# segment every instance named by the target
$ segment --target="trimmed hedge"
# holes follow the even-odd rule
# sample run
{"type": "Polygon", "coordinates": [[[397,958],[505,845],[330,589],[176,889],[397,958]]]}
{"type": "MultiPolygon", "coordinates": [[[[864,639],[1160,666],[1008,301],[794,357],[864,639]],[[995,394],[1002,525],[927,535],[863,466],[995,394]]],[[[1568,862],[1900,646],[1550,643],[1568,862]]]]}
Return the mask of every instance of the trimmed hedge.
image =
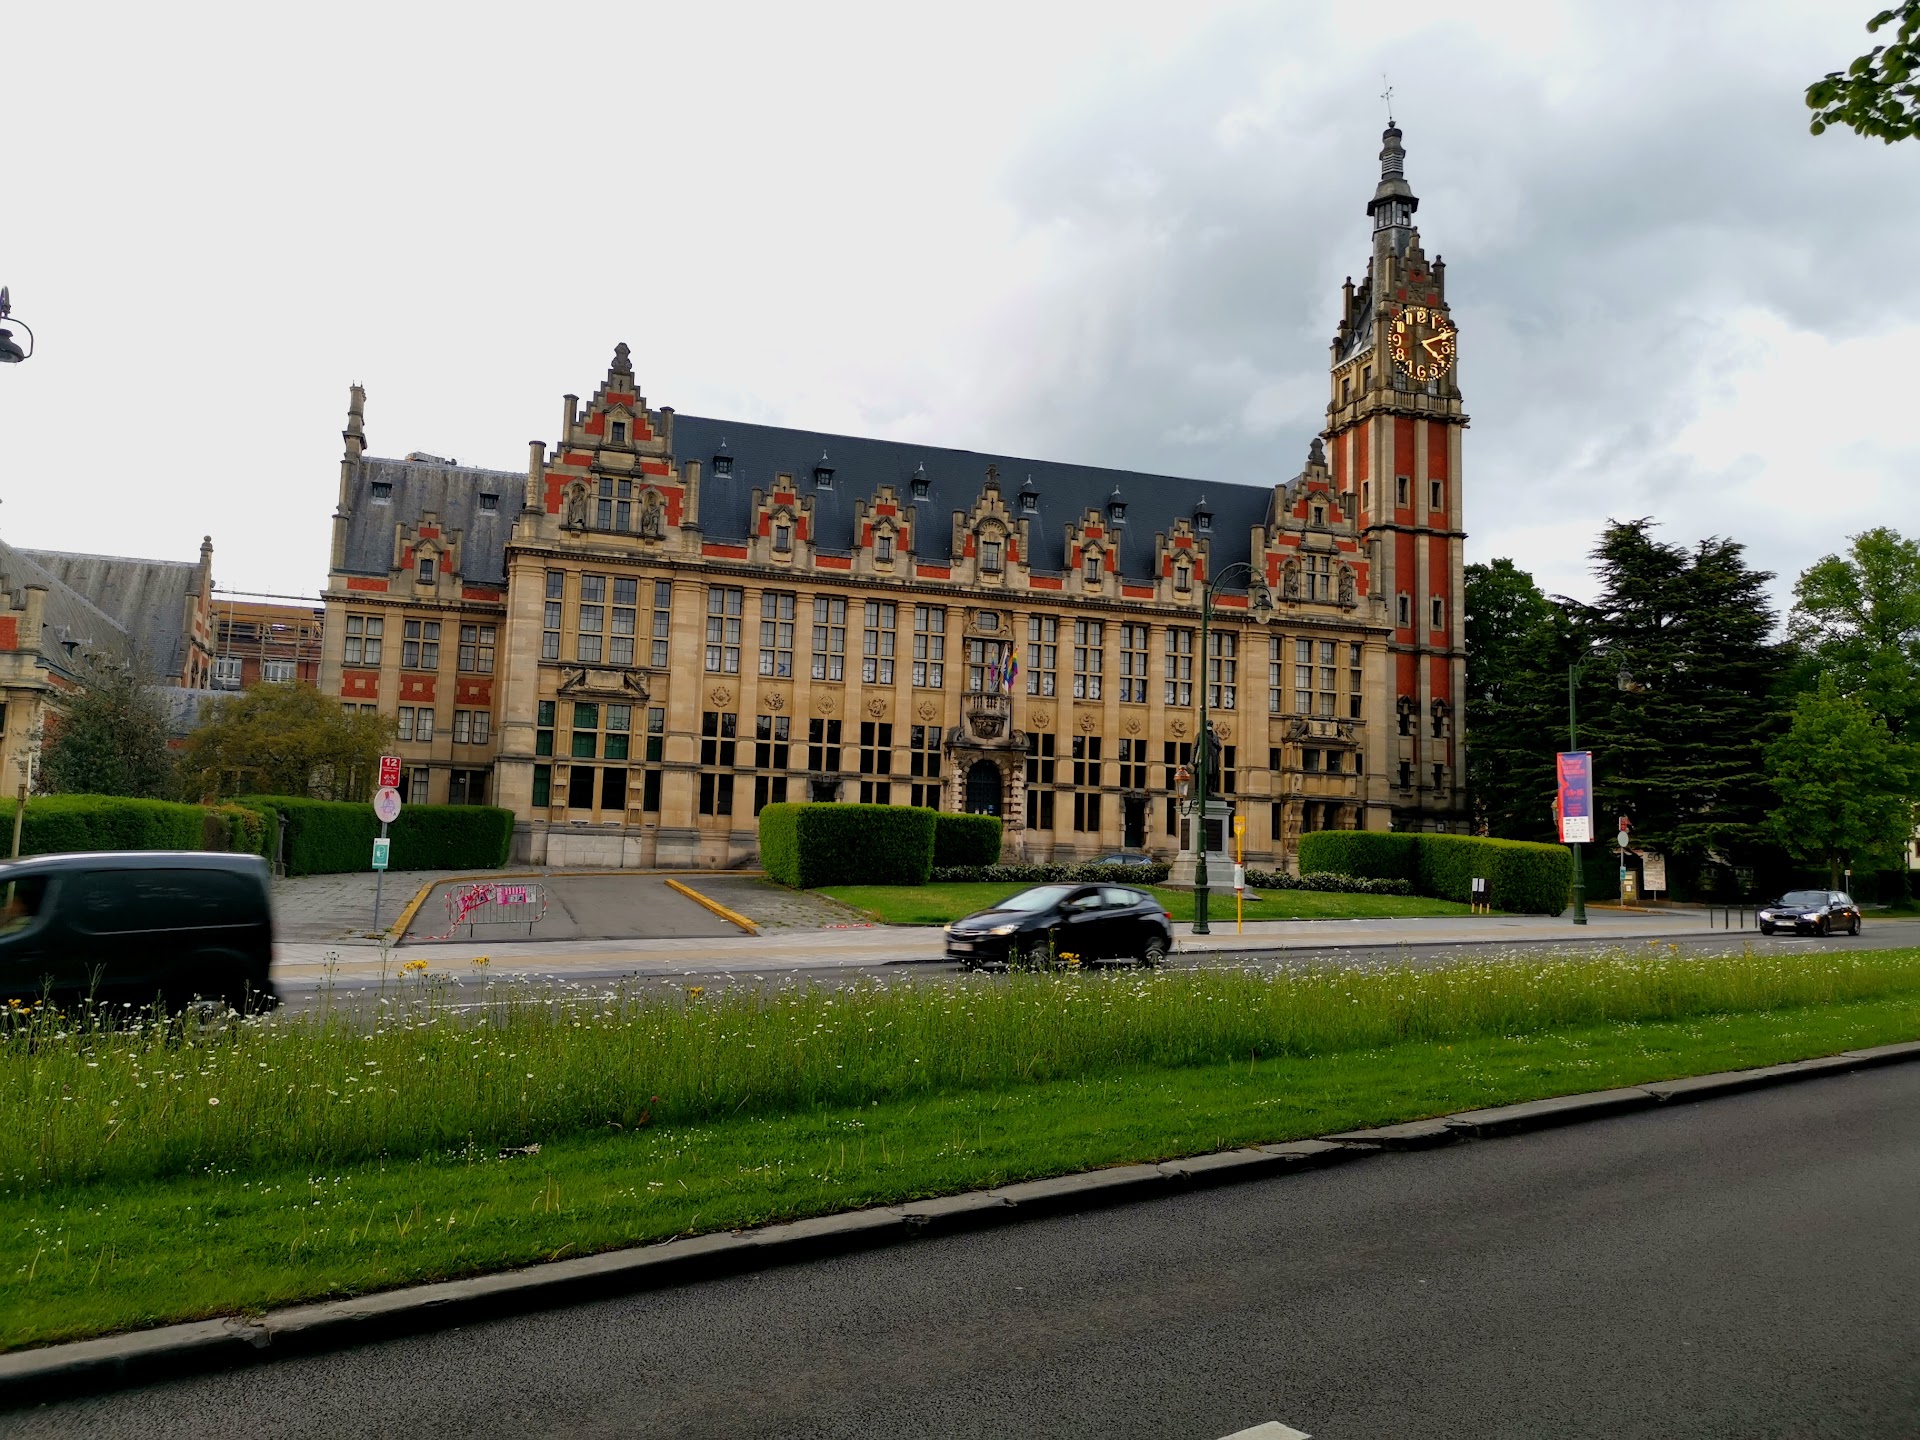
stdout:
{"type": "Polygon", "coordinates": [[[1295,876],[1287,873],[1248,869],[1246,873],[1247,884],[1257,890],[1291,890],[1325,893],[1410,896],[1414,893],[1412,883],[1404,879],[1359,877],[1328,872],[1324,872],[1295,876]]]}
{"type": "Polygon", "coordinates": [[[935,812],[933,866],[937,869],[991,866],[998,864],[1002,855],[1003,822],[996,816],[935,812]]]}
{"type": "Polygon", "coordinates": [[[917,807],[828,803],[775,803],[762,808],[759,831],[761,862],[770,877],[793,888],[806,889],[835,884],[924,884],[931,873],[937,812],[917,807]]]}
{"type": "Polygon", "coordinates": [[[1490,903],[1497,908],[1514,913],[1559,915],[1571,899],[1572,854],[1565,846],[1446,834],[1349,831],[1317,831],[1301,836],[1298,862],[1303,875],[1328,872],[1385,879],[1409,879],[1416,894],[1466,903],[1471,899],[1471,880],[1476,876],[1488,879],[1490,903]]]}
{"type": "Polygon", "coordinates": [[[985,882],[1002,884],[1077,883],[1106,883],[1152,885],[1163,883],[1169,874],[1169,865],[1157,862],[1150,865],[1053,864],[1022,863],[981,866],[934,868],[930,877],[934,882],[949,883],[985,882]]]}
{"type": "MultiPolygon", "coordinates": [[[[513,823],[512,811],[494,806],[414,806],[405,808],[391,827],[391,870],[498,868],[507,861],[513,823]]],[[[285,816],[287,823],[285,865],[288,876],[370,870],[373,842],[380,830],[370,804],[316,800],[299,797],[247,797],[246,808],[285,816]]]]}
{"type": "Polygon", "coordinates": [[[203,806],[154,800],[88,795],[55,795],[28,799],[22,830],[21,855],[32,855],[107,850],[198,850],[204,847],[206,810],[203,806]]]}

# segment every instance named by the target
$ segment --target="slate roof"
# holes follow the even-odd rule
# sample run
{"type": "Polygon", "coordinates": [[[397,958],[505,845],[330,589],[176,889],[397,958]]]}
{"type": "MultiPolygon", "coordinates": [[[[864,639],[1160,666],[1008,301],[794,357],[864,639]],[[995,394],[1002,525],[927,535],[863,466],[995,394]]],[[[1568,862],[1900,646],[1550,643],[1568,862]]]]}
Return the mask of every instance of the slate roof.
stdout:
{"type": "Polygon", "coordinates": [[[47,589],[43,610],[43,635],[38,637],[40,652],[62,672],[79,678],[73,656],[90,653],[125,661],[131,648],[128,634],[118,623],[40,563],[37,552],[22,551],[0,541],[0,587],[11,592],[14,605],[24,605],[23,587],[34,583],[47,589]],[[66,648],[65,641],[75,642],[73,652],[66,648]]]}
{"type": "Polygon", "coordinates": [[[401,460],[370,457],[362,460],[347,527],[344,569],[352,573],[385,576],[392,570],[394,525],[417,526],[428,512],[434,513],[445,532],[460,531],[459,569],[465,583],[505,585],[504,549],[524,502],[526,474],[456,465],[450,462],[401,460]],[[381,483],[392,486],[389,496],[376,501],[373,488],[381,483]],[[496,495],[495,511],[481,508],[481,494],[496,495]]]}
{"type": "Polygon", "coordinates": [[[1062,572],[1066,529],[1093,508],[1102,514],[1116,487],[1127,507],[1119,562],[1122,576],[1143,580],[1152,577],[1154,534],[1170,532],[1175,519],[1191,516],[1203,498],[1213,514],[1212,549],[1214,572],[1250,558],[1251,529],[1267,522],[1273,491],[1269,485],[1223,483],[891,441],[725,421],[676,413],[673,422],[674,460],[702,462],[700,522],[708,540],[741,540],[747,537],[753,489],[770,490],[776,473],[792,474],[802,494],[813,495],[816,543],[822,550],[851,549],[855,500],[870,500],[881,485],[891,484],[902,503],[917,510],[912,546],[917,559],[940,564],[951,559],[952,512],[971,513],[984,485],[988,465],[997,467],[1003,500],[1013,519],[1028,519],[1034,570],[1062,572]],[[831,491],[816,490],[812,475],[824,452],[834,472],[831,491]],[[1039,495],[1037,513],[1022,512],[1019,495],[1030,476],[1039,495]],[[715,476],[711,460],[721,452],[734,457],[731,478],[715,476]],[[911,480],[922,466],[929,486],[927,500],[914,501],[911,480]]]}
{"type": "Polygon", "coordinates": [[[185,667],[191,638],[186,629],[188,598],[199,579],[199,563],[39,551],[20,552],[74,591],[89,598],[93,606],[113,619],[141,663],[163,680],[177,678],[185,667]]]}

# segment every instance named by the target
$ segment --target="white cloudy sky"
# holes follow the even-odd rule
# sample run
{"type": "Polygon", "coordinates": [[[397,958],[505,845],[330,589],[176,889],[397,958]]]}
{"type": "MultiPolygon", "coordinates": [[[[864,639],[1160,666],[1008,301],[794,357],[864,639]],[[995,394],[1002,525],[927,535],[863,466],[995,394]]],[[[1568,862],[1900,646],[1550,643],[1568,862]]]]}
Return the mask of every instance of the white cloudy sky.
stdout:
{"type": "Polygon", "coordinates": [[[529,438],[554,439],[561,393],[589,393],[624,338],[651,402],[699,413],[1262,483],[1294,474],[1325,406],[1324,371],[1339,282],[1364,262],[1386,72],[1393,82],[1428,252],[1446,256],[1467,400],[1470,556],[1513,555],[1553,590],[1587,593],[1585,550],[1607,516],[1656,515],[1676,540],[1731,533],[1784,579],[1871,523],[1920,533],[1920,452],[1908,389],[1920,338],[1920,147],[1806,133],[1803,86],[1863,50],[1872,0],[1406,6],[1089,4],[845,5],[151,4],[115,0],[10,12],[0,182],[0,278],[40,340],[32,362],[0,372],[0,535],[18,545],[190,558],[211,531],[222,586],[313,594],[324,581],[347,384],[366,384],[371,446],[519,469],[529,438]]]}

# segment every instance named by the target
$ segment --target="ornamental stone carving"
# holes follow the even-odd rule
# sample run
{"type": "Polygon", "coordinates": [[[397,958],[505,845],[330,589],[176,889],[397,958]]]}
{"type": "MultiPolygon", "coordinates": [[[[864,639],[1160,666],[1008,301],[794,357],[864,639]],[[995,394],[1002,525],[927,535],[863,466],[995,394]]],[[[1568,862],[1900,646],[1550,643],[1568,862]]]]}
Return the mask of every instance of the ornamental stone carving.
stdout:
{"type": "Polygon", "coordinates": [[[877,719],[885,715],[887,711],[887,703],[883,698],[875,697],[867,701],[865,707],[869,715],[877,719]]]}
{"type": "Polygon", "coordinates": [[[932,701],[923,700],[919,705],[917,711],[919,718],[924,722],[932,722],[939,716],[939,707],[932,701]]]}
{"type": "Polygon", "coordinates": [[[788,701],[783,693],[775,691],[763,695],[763,704],[769,711],[781,711],[788,701]]]}
{"type": "Polygon", "coordinates": [[[1124,722],[1123,729],[1130,736],[1137,736],[1141,731],[1142,727],[1139,720],[1130,718],[1124,722]]]}
{"type": "Polygon", "coordinates": [[[1090,735],[1098,728],[1098,721],[1096,717],[1090,714],[1086,714],[1079,717],[1077,727],[1083,734],[1090,735]]]}
{"type": "Polygon", "coordinates": [[[725,686],[716,686],[709,694],[709,698],[718,710],[730,704],[733,698],[733,692],[725,686]]]}
{"type": "Polygon", "coordinates": [[[816,710],[823,716],[832,714],[838,709],[839,699],[837,692],[824,692],[817,696],[815,703],[816,710]]]}
{"type": "Polygon", "coordinates": [[[1044,730],[1050,727],[1052,720],[1051,713],[1044,710],[1036,710],[1030,713],[1030,720],[1036,729],[1044,730]]]}
{"type": "Polygon", "coordinates": [[[1183,737],[1189,733],[1189,726],[1187,721],[1183,719],[1175,719],[1168,724],[1170,732],[1177,737],[1183,737]]]}

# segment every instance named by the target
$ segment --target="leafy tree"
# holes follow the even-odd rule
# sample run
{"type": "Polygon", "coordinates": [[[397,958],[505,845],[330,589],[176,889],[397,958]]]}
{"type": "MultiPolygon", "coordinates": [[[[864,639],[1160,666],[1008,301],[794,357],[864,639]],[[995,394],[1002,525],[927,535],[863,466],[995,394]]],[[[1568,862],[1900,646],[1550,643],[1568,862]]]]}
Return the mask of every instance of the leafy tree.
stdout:
{"type": "Polygon", "coordinates": [[[210,797],[251,794],[279,794],[341,800],[360,800],[370,795],[379,756],[396,734],[391,717],[345,713],[340,705],[306,684],[260,684],[220,705],[186,742],[183,764],[199,794],[210,797]]]}
{"type": "Polygon", "coordinates": [[[1874,852],[1900,848],[1912,833],[1916,794],[1920,794],[1920,749],[1900,742],[1860,696],[1843,694],[1834,676],[1823,676],[1818,691],[1796,698],[1790,728],[1767,748],[1770,779],[1781,801],[1770,817],[1779,841],[1798,856],[1827,862],[1831,888],[1839,888],[1841,867],[1874,852]]]}
{"type": "Polygon", "coordinates": [[[1711,861],[1750,864],[1773,840],[1767,817],[1773,802],[1765,765],[1765,746],[1780,730],[1782,653],[1769,639],[1775,618],[1763,588],[1772,575],[1747,567],[1742,545],[1716,536],[1689,549],[1655,539],[1650,519],[1610,523],[1593,553],[1602,592],[1589,617],[1594,659],[1582,668],[1580,746],[1594,750],[1601,803],[1631,816],[1636,836],[1679,861],[1683,873],[1711,861]]]}
{"type": "Polygon", "coordinates": [[[1505,558],[1466,567],[1468,781],[1479,829],[1496,838],[1542,841],[1553,840],[1552,803],[1556,786],[1553,754],[1565,745],[1565,680],[1567,664],[1577,647],[1575,611],[1548,600],[1528,573],[1505,558]]]}
{"type": "Polygon", "coordinates": [[[169,747],[166,711],[155,687],[129,665],[102,660],[91,665],[82,688],[60,697],[41,752],[39,786],[50,793],[95,794],[137,798],[162,798],[170,792],[175,766],[169,747]]]}
{"type": "Polygon", "coordinates": [[[1920,127],[1920,84],[1915,81],[1920,62],[1920,0],[1907,0],[1896,8],[1881,11],[1866,23],[1869,33],[1876,33],[1889,24],[1897,24],[1896,40],[1890,45],[1876,45],[1872,51],[1855,59],[1844,73],[1835,70],[1807,87],[1806,105],[1816,112],[1809,126],[1813,135],[1821,135],[1830,124],[1844,124],[1861,135],[1877,137],[1889,144],[1913,136],[1920,127]]]}
{"type": "Polygon", "coordinates": [[[1884,527],[1851,537],[1847,555],[1827,555],[1804,571],[1795,584],[1795,603],[1789,617],[1788,636],[1803,651],[1806,674],[1801,688],[1812,689],[1820,676],[1833,676],[1842,694],[1858,695],[1887,726],[1897,740],[1920,741],[1920,545],[1884,527]]]}

